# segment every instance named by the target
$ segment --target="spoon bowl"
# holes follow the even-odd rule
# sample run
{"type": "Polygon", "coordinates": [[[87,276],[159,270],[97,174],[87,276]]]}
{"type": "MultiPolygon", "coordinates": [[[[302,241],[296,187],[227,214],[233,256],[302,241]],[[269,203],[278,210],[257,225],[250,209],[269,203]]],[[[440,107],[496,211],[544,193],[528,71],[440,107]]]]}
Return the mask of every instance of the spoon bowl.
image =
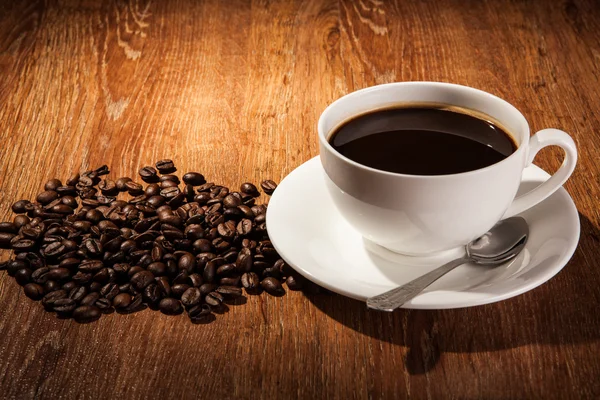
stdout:
{"type": "Polygon", "coordinates": [[[385,311],[392,311],[415,297],[431,284],[455,268],[467,262],[473,262],[479,265],[493,267],[498,266],[514,258],[522,251],[526,244],[529,236],[529,228],[526,221],[521,217],[512,217],[497,223],[488,233],[466,245],[466,256],[452,261],[406,284],[366,300],[369,308],[385,311]]]}

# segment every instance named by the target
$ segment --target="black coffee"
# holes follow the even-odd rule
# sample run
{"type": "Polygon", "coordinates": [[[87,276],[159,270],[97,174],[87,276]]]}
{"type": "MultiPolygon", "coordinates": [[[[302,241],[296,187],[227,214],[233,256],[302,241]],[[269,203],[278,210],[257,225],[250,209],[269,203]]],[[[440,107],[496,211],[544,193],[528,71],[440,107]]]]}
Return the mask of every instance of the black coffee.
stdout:
{"type": "Polygon", "coordinates": [[[338,152],[352,160],[369,167],[390,172],[417,175],[442,175],[460,173],[487,167],[504,159],[516,150],[516,144],[509,134],[492,122],[475,117],[460,109],[426,105],[428,106],[412,106],[377,110],[360,115],[344,123],[336,129],[329,141],[338,152]]]}

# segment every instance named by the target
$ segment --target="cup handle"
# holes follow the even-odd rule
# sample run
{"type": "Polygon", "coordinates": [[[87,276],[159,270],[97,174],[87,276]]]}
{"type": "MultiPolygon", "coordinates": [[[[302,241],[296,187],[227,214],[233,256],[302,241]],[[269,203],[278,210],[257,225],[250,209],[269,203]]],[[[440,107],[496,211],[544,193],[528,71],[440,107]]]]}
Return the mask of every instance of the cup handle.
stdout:
{"type": "Polygon", "coordinates": [[[502,218],[508,218],[520,213],[532,207],[547,198],[563,185],[573,172],[577,161],[577,152],[575,144],[572,138],[566,132],[556,129],[545,129],[538,132],[530,138],[529,145],[529,152],[526,166],[530,165],[538,152],[544,147],[554,145],[561,147],[565,153],[565,157],[561,166],[548,180],[529,192],[514,199],[512,203],[502,218]]]}

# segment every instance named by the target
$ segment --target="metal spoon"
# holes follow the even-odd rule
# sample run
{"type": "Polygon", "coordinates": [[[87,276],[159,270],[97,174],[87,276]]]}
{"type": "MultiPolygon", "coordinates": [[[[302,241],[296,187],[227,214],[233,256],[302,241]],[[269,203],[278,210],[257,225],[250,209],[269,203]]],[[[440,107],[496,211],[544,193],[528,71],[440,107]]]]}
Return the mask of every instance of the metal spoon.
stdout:
{"type": "Polygon", "coordinates": [[[528,239],[529,229],[525,220],[521,217],[512,217],[499,222],[487,233],[466,245],[466,256],[452,261],[410,282],[382,294],[367,299],[368,308],[384,311],[392,311],[415,297],[435,281],[455,268],[465,263],[470,262],[487,266],[497,266],[517,256],[523,249],[528,239]]]}

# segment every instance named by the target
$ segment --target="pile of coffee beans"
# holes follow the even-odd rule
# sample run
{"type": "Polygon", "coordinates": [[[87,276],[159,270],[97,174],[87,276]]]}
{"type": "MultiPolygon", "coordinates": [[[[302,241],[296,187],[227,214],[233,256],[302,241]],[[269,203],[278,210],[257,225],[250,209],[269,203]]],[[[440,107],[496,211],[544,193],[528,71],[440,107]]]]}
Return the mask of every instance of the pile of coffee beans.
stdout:
{"type": "MultiPolygon", "coordinates": [[[[253,183],[243,183],[238,192],[210,182],[199,172],[188,172],[180,178],[174,174],[176,167],[170,159],[139,169],[140,178],[146,185],[125,177],[114,180],[108,179],[109,170],[107,166],[72,176],[63,182],[57,179],[50,179],[35,201],[19,200],[11,206],[15,216],[13,222],[0,222],[0,248],[13,250],[14,256],[0,266],[22,286],[27,298],[41,302],[45,309],[81,323],[91,322],[110,312],[133,313],[148,307],[168,315],[187,314],[193,323],[206,323],[215,319],[214,313],[221,313],[245,292],[251,295],[264,292],[277,297],[285,294],[284,282],[289,290],[319,291],[318,287],[295,273],[279,256],[269,240],[265,221],[267,206],[256,202],[261,193],[253,183]]],[[[265,193],[271,195],[278,185],[267,179],[260,186],[265,193]]]]}

